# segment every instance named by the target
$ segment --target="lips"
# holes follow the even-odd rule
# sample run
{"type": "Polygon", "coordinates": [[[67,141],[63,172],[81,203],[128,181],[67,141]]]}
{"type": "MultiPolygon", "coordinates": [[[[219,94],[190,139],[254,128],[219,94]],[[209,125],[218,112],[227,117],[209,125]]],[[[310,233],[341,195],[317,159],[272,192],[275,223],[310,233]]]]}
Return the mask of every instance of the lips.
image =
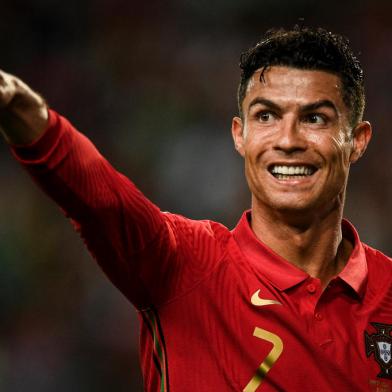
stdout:
{"type": "Polygon", "coordinates": [[[273,164],[268,167],[268,171],[276,178],[281,180],[298,179],[308,177],[313,175],[318,169],[314,165],[302,164],[295,165],[295,164],[286,165],[282,164],[273,164]]]}

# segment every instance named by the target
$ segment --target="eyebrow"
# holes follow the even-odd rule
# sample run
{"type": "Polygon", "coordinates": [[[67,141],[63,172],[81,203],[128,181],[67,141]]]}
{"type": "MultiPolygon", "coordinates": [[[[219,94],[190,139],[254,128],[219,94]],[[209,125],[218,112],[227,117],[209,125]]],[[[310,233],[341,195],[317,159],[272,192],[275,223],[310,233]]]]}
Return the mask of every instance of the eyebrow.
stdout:
{"type": "Polygon", "coordinates": [[[338,111],[334,103],[331,101],[327,99],[323,100],[322,100],[309,104],[305,105],[301,107],[301,110],[307,112],[313,111],[323,107],[326,107],[331,109],[336,113],[334,114],[338,115],[338,111]]]}
{"type": "Polygon", "coordinates": [[[250,103],[248,108],[248,112],[254,106],[260,104],[265,106],[276,111],[281,111],[281,107],[272,101],[261,97],[255,97],[250,103]]]}
{"type": "MultiPolygon", "coordinates": [[[[303,112],[310,112],[325,107],[332,109],[338,116],[338,111],[335,105],[332,101],[326,99],[324,100],[316,101],[316,102],[300,106],[300,110],[303,112]]],[[[250,103],[248,108],[248,112],[254,106],[260,104],[266,106],[266,107],[276,111],[280,111],[283,109],[279,105],[272,101],[268,99],[261,97],[255,97],[250,103]]]]}

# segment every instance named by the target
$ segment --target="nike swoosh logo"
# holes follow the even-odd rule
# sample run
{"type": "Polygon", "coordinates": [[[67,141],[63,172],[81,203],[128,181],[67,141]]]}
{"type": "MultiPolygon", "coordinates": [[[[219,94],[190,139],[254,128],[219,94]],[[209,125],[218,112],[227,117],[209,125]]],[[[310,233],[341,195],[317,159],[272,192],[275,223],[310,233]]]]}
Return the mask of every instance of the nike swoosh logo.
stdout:
{"type": "Polygon", "coordinates": [[[282,305],[279,301],[268,299],[264,299],[259,297],[260,289],[259,289],[252,295],[251,299],[251,303],[256,306],[276,305],[282,305]]]}

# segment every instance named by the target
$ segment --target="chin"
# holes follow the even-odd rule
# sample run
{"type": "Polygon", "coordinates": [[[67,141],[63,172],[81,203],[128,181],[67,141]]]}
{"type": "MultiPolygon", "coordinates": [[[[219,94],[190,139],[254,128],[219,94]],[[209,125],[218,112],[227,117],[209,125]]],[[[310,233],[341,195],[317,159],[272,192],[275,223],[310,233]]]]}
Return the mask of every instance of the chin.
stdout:
{"type": "Polygon", "coordinates": [[[299,203],[276,203],[270,207],[277,212],[288,213],[307,213],[310,211],[315,210],[315,206],[299,203]]]}
{"type": "Polygon", "coordinates": [[[335,211],[340,211],[342,206],[339,197],[331,197],[327,202],[325,198],[303,199],[293,199],[281,197],[282,198],[276,197],[269,205],[269,210],[281,216],[283,215],[294,223],[307,222],[310,220],[314,220],[315,217],[325,216],[335,211]]]}
{"type": "Polygon", "coordinates": [[[267,203],[263,202],[263,203],[268,209],[276,212],[277,213],[282,213],[286,214],[295,215],[300,214],[305,215],[309,214],[309,211],[313,213],[320,210],[321,206],[317,199],[309,200],[310,199],[305,200],[302,198],[294,197],[292,198],[287,195],[276,196],[268,199],[267,203]]]}
{"type": "Polygon", "coordinates": [[[264,199],[270,203],[272,207],[275,205],[277,209],[284,208],[296,210],[301,209],[306,209],[316,205],[319,199],[313,195],[290,192],[272,192],[264,199]]]}

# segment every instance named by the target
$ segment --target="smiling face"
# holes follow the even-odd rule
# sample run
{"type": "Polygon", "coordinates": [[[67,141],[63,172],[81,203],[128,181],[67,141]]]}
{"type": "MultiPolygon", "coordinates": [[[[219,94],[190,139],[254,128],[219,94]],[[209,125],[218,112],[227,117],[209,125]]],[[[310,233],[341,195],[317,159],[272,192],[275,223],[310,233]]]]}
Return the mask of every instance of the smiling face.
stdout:
{"type": "Polygon", "coordinates": [[[245,172],[252,195],[252,207],[266,211],[270,209],[277,211],[298,213],[311,212],[316,214],[342,208],[350,164],[358,159],[364,151],[370,139],[371,131],[369,122],[361,122],[352,130],[349,124],[349,113],[343,101],[339,76],[324,71],[304,70],[280,66],[274,66],[267,69],[260,80],[260,71],[256,71],[249,81],[247,91],[243,103],[243,119],[235,117],[232,124],[232,131],[236,148],[245,160],[245,172]]]}

